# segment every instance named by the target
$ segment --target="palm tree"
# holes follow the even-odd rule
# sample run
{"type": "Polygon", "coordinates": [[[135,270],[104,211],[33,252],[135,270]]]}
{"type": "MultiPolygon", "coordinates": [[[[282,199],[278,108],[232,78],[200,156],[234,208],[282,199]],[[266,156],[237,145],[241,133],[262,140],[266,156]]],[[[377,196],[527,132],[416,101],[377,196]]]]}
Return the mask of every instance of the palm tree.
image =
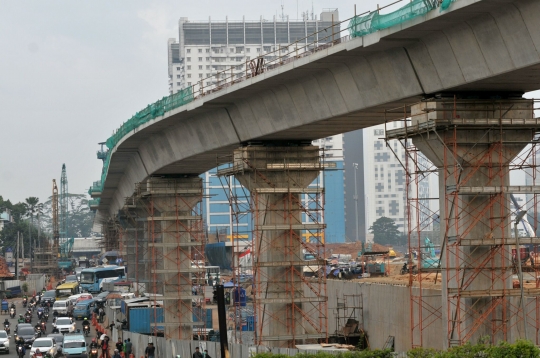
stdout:
{"type": "Polygon", "coordinates": [[[30,197],[25,199],[25,203],[24,204],[26,211],[26,215],[31,217],[31,225],[29,229],[29,235],[30,251],[32,252],[33,250],[31,234],[31,232],[33,225],[33,221],[34,215],[37,211],[38,210],[39,198],[35,197],[30,197]]]}

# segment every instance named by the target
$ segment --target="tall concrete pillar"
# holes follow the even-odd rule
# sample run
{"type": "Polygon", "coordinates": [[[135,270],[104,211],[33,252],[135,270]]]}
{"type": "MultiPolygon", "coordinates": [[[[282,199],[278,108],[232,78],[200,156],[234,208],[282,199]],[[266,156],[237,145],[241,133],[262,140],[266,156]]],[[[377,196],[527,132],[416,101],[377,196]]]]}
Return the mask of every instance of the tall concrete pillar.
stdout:
{"type": "MultiPolygon", "coordinates": [[[[240,183],[249,190],[252,198],[253,232],[253,245],[254,305],[256,317],[255,343],[273,346],[291,346],[309,338],[313,339],[327,337],[323,322],[326,316],[326,304],[325,289],[316,298],[304,297],[304,290],[307,284],[302,277],[304,240],[302,235],[308,232],[321,231],[325,226],[318,222],[306,223],[308,210],[302,201],[302,194],[309,191],[308,187],[317,177],[322,167],[320,160],[319,147],[310,146],[276,146],[268,145],[242,147],[234,151],[233,167],[231,172],[240,183]]],[[[313,265],[321,264],[321,260],[314,260],[313,265]]]]}
{"type": "Polygon", "coordinates": [[[433,101],[416,104],[411,109],[412,127],[389,131],[386,136],[412,139],[412,143],[432,162],[439,168],[441,241],[445,245],[442,254],[442,318],[446,346],[459,345],[488,335],[493,341],[506,340],[512,341],[518,338],[516,320],[519,314],[516,289],[512,289],[512,274],[511,251],[515,242],[512,233],[512,209],[509,194],[518,189],[510,185],[510,162],[528,145],[539,123],[534,117],[532,101],[524,100],[493,101],[489,100],[472,100],[433,101]]]}
{"type": "Polygon", "coordinates": [[[145,233],[147,229],[147,203],[136,193],[127,200],[123,209],[124,215],[124,239],[123,248],[125,252],[125,264],[127,268],[127,276],[128,280],[137,283],[136,291],[140,294],[149,292],[149,282],[150,284],[148,245],[147,237],[145,233]]]}
{"type": "MultiPolygon", "coordinates": [[[[149,210],[146,221],[148,237],[148,242],[151,264],[149,270],[155,293],[161,295],[155,298],[159,301],[164,300],[164,323],[156,323],[155,325],[165,327],[165,337],[186,340],[192,339],[193,325],[204,325],[204,321],[193,322],[193,314],[199,316],[203,314],[201,305],[204,301],[201,296],[192,296],[192,277],[204,277],[204,264],[192,263],[193,256],[192,249],[201,250],[203,242],[202,227],[202,216],[194,210],[202,200],[202,178],[185,176],[177,178],[152,178],[148,179],[145,192],[140,194],[147,197],[149,210]],[[194,298],[196,305],[192,305],[194,298]]],[[[204,261],[204,258],[200,252],[198,259],[204,261]]]]}

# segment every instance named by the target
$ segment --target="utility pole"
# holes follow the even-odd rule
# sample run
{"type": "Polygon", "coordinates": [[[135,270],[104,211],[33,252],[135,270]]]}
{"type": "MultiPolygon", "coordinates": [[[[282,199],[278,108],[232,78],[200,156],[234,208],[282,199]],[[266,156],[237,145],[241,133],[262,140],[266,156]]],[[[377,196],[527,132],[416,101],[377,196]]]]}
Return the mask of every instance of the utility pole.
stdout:
{"type": "Polygon", "coordinates": [[[24,266],[24,258],[25,260],[24,251],[24,236],[25,235],[21,234],[21,250],[22,264],[23,268],[24,266]]]}
{"type": "Polygon", "coordinates": [[[16,253],[15,270],[15,279],[18,279],[18,272],[19,254],[19,232],[17,232],[17,238],[16,253]]]}
{"type": "MultiPolygon", "coordinates": [[[[355,203],[355,210],[356,230],[356,242],[360,241],[359,240],[359,231],[358,212],[358,202],[357,183],[357,177],[358,163],[353,163],[354,171],[354,181],[355,193],[354,197],[355,203]]],[[[367,241],[367,236],[366,239],[367,241]]]]}

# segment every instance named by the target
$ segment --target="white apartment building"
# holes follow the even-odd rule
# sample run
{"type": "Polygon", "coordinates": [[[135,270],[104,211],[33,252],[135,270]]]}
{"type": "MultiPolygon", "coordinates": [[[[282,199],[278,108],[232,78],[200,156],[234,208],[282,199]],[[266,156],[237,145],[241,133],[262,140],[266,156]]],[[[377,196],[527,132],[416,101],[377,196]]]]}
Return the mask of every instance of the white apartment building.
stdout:
{"type": "MultiPolygon", "coordinates": [[[[385,217],[393,219],[401,232],[406,233],[408,228],[406,188],[406,173],[403,167],[405,160],[405,149],[396,139],[388,142],[391,148],[387,147],[385,140],[385,124],[345,133],[343,143],[344,149],[346,234],[349,241],[355,241],[357,224],[359,241],[370,240],[369,228],[378,218],[385,217]],[[357,192],[357,201],[353,198],[357,192]]],[[[420,222],[433,223],[434,214],[438,209],[438,202],[430,197],[430,191],[436,197],[438,193],[437,175],[431,174],[419,182],[418,189],[419,197],[424,199],[420,206],[420,222]]],[[[419,155],[419,164],[425,169],[429,169],[429,163],[425,157],[419,155]]],[[[394,129],[401,125],[398,121],[387,124],[387,129],[394,129]]],[[[430,230],[432,225],[428,224],[422,229],[430,230]]]]}
{"type": "MultiPolygon", "coordinates": [[[[286,18],[282,21],[275,19],[269,21],[262,18],[256,21],[229,21],[227,17],[225,21],[190,21],[183,16],[179,21],[179,39],[172,38],[168,39],[168,59],[169,91],[172,94],[196,84],[212,87],[218,80],[217,73],[224,70],[238,77],[245,75],[246,64],[260,56],[264,56],[265,61],[272,61],[277,55],[286,56],[290,52],[290,56],[304,52],[305,46],[314,43],[323,44],[332,40],[332,31],[326,31],[322,35],[322,30],[340,22],[337,8],[321,12],[319,19],[308,19],[293,21],[286,18]],[[297,45],[288,46],[301,39],[297,45]],[[308,36],[320,31],[320,34],[308,36]]],[[[251,227],[249,214],[233,215],[229,203],[227,189],[216,175],[216,168],[201,175],[205,184],[205,198],[203,207],[206,229],[210,236],[219,235],[230,239],[232,230],[239,237],[246,239],[250,237],[251,227]]],[[[330,217],[334,212],[336,230],[328,229],[328,240],[343,241],[345,236],[338,229],[343,230],[343,224],[339,224],[339,219],[343,220],[342,175],[342,160],[343,134],[314,140],[313,145],[319,146],[327,161],[340,162],[332,166],[333,172],[326,177],[336,188],[326,199],[330,217]],[[336,209],[332,211],[333,203],[336,209]]],[[[239,203],[237,210],[248,210],[249,198],[240,185],[235,180],[231,188],[239,203]]],[[[335,29],[335,39],[339,38],[339,30],[335,29]]],[[[318,183],[324,183],[322,173],[318,183]]]]}
{"type": "MultiPolygon", "coordinates": [[[[332,41],[331,35],[316,33],[335,24],[339,23],[338,9],[324,10],[320,15],[320,19],[290,21],[288,17],[283,20],[277,20],[275,16],[271,22],[262,18],[256,21],[229,21],[227,17],[224,21],[197,21],[193,22],[184,17],[179,19],[179,40],[172,38],[168,40],[169,91],[171,94],[197,83],[206,86],[211,86],[218,80],[216,74],[220,71],[227,70],[227,76],[233,75],[239,77],[245,75],[247,62],[263,55],[266,61],[271,61],[279,55],[283,56],[292,51],[300,53],[304,51],[304,46],[313,43],[324,43],[332,41]],[[299,40],[303,40],[292,48],[288,45],[299,40]]],[[[336,40],[339,36],[339,30],[336,30],[336,40]]]]}

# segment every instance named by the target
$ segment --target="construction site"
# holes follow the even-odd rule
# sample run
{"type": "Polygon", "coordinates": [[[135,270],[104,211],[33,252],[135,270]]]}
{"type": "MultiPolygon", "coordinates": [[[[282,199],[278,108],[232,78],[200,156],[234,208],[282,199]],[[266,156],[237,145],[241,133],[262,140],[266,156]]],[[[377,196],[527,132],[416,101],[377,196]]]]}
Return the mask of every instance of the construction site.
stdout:
{"type": "Polygon", "coordinates": [[[218,175],[227,194],[232,220],[229,252],[232,269],[212,272],[213,262],[205,253],[207,238],[201,212],[201,203],[205,195],[201,178],[196,176],[153,177],[138,185],[132,196],[126,199],[122,214],[103,227],[103,243],[123,253],[128,269],[128,280],[136,283],[137,292],[151,297],[154,314],[151,333],[174,339],[188,340],[195,335],[210,335],[219,328],[212,285],[224,283],[230,297],[227,314],[229,339],[234,343],[289,348],[324,344],[340,344],[345,347],[384,347],[402,351],[415,347],[445,348],[488,337],[494,343],[525,338],[538,343],[540,321],[538,237],[539,209],[537,176],[538,132],[540,121],[535,118],[536,101],[518,98],[494,99],[470,99],[457,94],[452,97],[431,99],[386,111],[387,123],[399,121],[400,125],[385,131],[387,146],[394,148],[396,142],[405,149],[405,156],[398,158],[406,173],[407,227],[408,246],[401,252],[375,243],[324,244],[324,190],[318,179],[327,165],[319,147],[307,145],[251,145],[237,149],[231,157],[217,157],[218,175]],[[434,176],[439,184],[439,195],[424,196],[420,183],[434,176]],[[437,201],[439,210],[432,211],[428,201],[437,201]],[[252,225],[245,227],[246,217],[252,225]]]}

